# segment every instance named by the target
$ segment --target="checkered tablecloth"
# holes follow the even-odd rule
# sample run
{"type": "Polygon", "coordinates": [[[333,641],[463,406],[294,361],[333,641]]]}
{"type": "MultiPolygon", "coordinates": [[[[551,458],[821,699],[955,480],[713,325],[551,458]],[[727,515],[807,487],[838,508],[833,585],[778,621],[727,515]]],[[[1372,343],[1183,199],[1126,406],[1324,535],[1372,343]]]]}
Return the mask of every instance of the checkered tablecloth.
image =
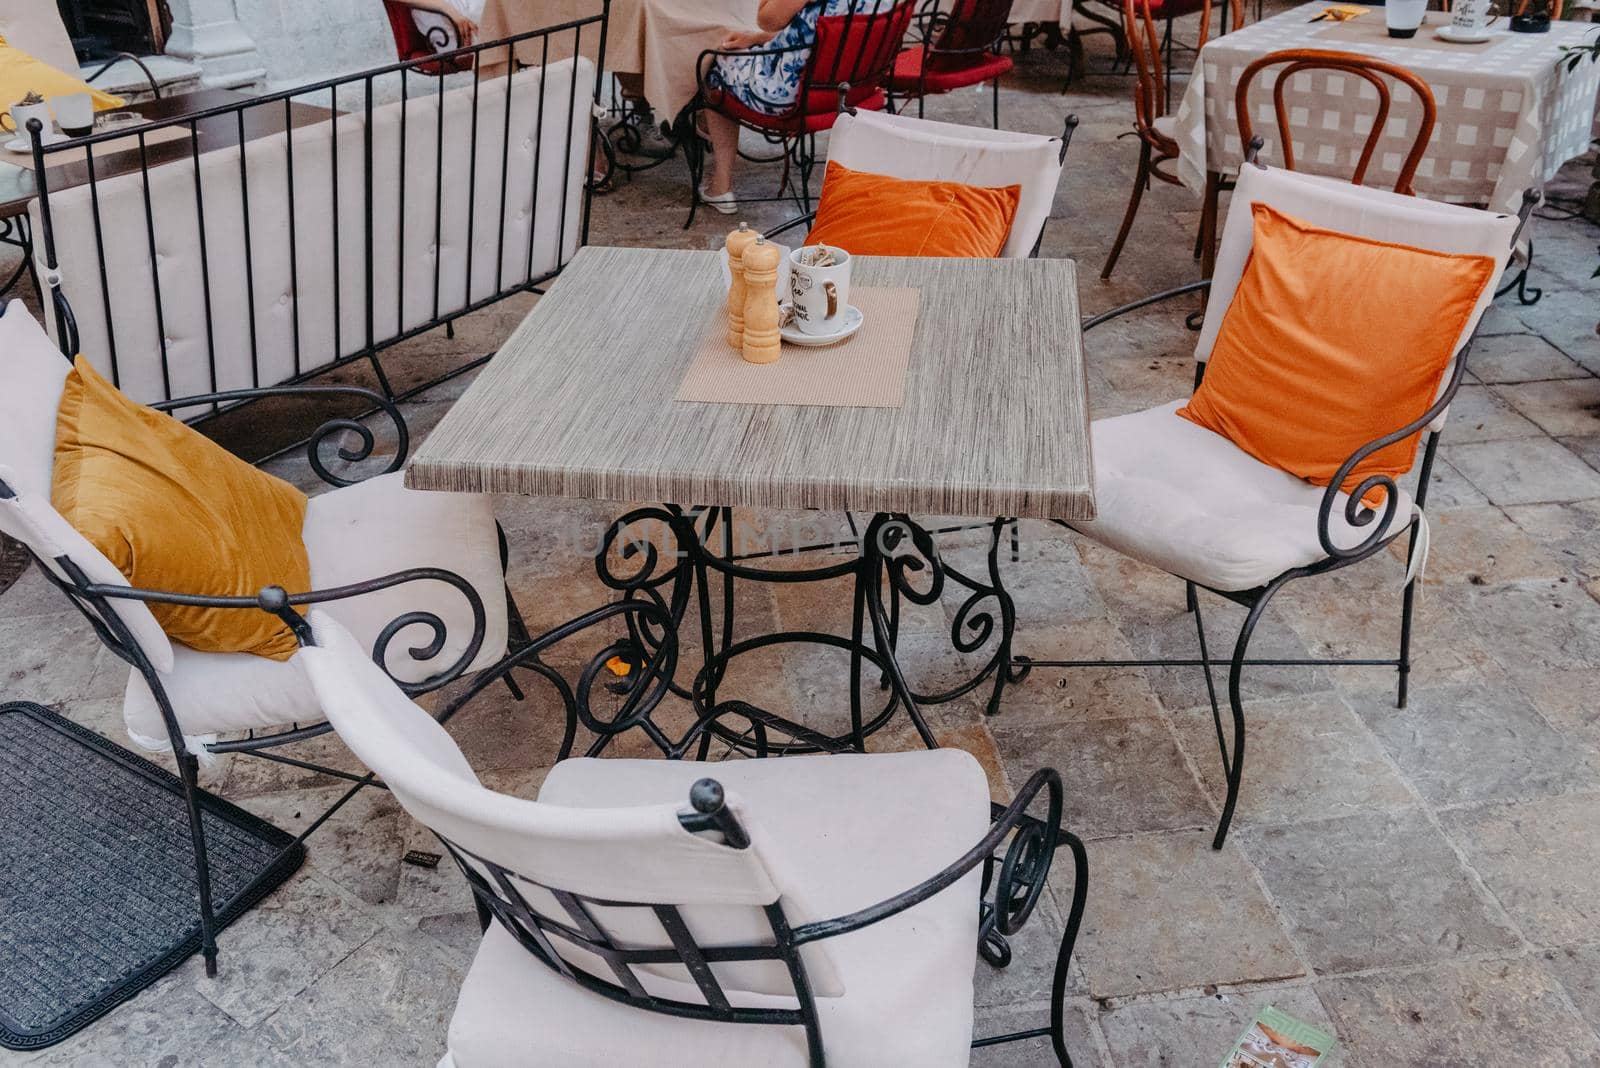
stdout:
{"type": "MultiPolygon", "coordinates": [[[[1593,24],[1556,22],[1547,34],[1511,34],[1499,23],[1489,44],[1453,45],[1433,36],[1449,15],[1433,13],[1414,39],[1387,38],[1381,6],[1346,24],[1308,21],[1327,4],[1312,2],[1208,42],[1203,49],[1176,116],[1180,179],[1193,190],[1204,191],[1206,171],[1235,172],[1244,155],[1235,118],[1235,88],[1245,66],[1266,53],[1296,47],[1358,52],[1405,66],[1430,86],[1437,105],[1437,122],[1413,184],[1418,195],[1515,211],[1525,188],[1540,188],[1568,160],[1584,152],[1596,129],[1596,103],[1600,90],[1600,63],[1584,62],[1571,75],[1558,66],[1562,46],[1576,44],[1597,29],[1593,24]]],[[[1332,72],[1308,71],[1292,76],[1286,94],[1297,169],[1349,178],[1373,122],[1378,103],[1376,90],[1361,78],[1332,72]]],[[[1421,113],[1408,87],[1396,85],[1385,131],[1368,170],[1367,184],[1392,188],[1421,113]]],[[[1257,75],[1250,98],[1253,127],[1268,143],[1262,157],[1271,161],[1278,136],[1269,69],[1257,75]]]]}

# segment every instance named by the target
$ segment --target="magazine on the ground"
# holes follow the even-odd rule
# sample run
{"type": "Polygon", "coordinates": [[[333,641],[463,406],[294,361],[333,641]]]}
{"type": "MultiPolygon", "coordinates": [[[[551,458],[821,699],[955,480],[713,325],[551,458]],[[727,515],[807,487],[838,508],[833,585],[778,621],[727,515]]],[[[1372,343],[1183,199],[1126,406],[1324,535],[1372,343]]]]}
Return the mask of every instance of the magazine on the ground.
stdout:
{"type": "Polygon", "coordinates": [[[1335,1044],[1334,1037],[1268,1005],[1259,1013],[1222,1061],[1221,1068],[1312,1068],[1320,1063],[1335,1044]]]}

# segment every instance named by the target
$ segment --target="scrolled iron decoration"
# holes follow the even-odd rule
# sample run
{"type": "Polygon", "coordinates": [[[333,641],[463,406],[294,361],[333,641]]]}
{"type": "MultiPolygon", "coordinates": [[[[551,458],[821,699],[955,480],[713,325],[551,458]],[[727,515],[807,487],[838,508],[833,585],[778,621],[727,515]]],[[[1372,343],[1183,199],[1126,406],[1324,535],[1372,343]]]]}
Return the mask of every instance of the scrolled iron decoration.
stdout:
{"type": "Polygon", "coordinates": [[[939,556],[931,534],[904,514],[877,518],[868,529],[867,537],[875,540],[892,591],[919,605],[932,605],[942,597],[946,579],[946,569],[939,556]],[[910,579],[911,573],[924,571],[929,575],[926,589],[919,589],[910,579]]]}
{"type": "Polygon", "coordinates": [[[374,391],[360,387],[331,385],[285,385],[214,392],[152,403],[151,408],[169,413],[181,409],[206,405],[214,407],[232,402],[253,400],[273,396],[328,397],[339,396],[360,398],[372,406],[371,414],[383,413],[395,430],[395,452],[387,464],[379,470],[349,478],[332,473],[323,461],[323,449],[326,444],[352,432],[358,436],[360,445],[353,448],[341,442],[337,449],[338,458],[348,463],[358,463],[371,457],[376,447],[376,437],[369,426],[352,417],[337,417],[322,424],[306,441],[307,459],[314,473],[326,484],[337,487],[349,486],[379,475],[397,472],[403,468],[409,452],[409,429],[401,412],[394,402],[374,391]]]}

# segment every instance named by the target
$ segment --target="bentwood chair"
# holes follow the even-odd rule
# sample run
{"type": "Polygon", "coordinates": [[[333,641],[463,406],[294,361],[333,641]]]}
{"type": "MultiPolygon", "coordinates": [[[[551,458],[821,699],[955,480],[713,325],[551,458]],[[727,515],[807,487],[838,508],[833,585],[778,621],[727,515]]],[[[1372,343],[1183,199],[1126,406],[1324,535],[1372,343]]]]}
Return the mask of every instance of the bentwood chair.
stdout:
{"type": "MultiPolygon", "coordinates": [[[[1181,183],[1177,175],[1161,166],[1179,159],[1180,149],[1176,137],[1175,118],[1169,114],[1170,81],[1164,68],[1163,37],[1158,35],[1156,20],[1164,18],[1170,40],[1171,6],[1165,15],[1158,0],[1123,0],[1124,31],[1136,76],[1134,84],[1135,133],[1140,143],[1139,158],[1127,208],[1100,277],[1108,280],[1123,249],[1144,195],[1153,178],[1175,186],[1181,183]]],[[[1198,48],[1203,48],[1208,39],[1212,8],[1211,0],[1202,0],[1197,9],[1200,15],[1198,48]]],[[[1241,2],[1232,6],[1234,30],[1243,26],[1244,9],[1241,2]]]]}
{"type": "MultiPolygon", "coordinates": [[[[1437,202],[1251,163],[1241,168],[1213,276],[1087,319],[1084,330],[1177,295],[1210,289],[1210,297],[1195,353],[1197,385],[1250,256],[1253,241],[1252,206],[1263,203],[1311,224],[1349,234],[1441,252],[1492,256],[1496,266],[1456,345],[1457,355],[1431,406],[1405,426],[1354,451],[1324,488],[1257,460],[1226,438],[1174,415],[1183,400],[1092,423],[1097,517],[1070,527],[1115,551],[1171,574],[1185,583],[1188,610],[1195,615],[1201,659],[1120,662],[1129,666],[1204,666],[1228,786],[1213,845],[1220,849],[1235,809],[1242,779],[1245,736],[1241,675],[1249,664],[1356,664],[1394,668],[1398,675],[1398,704],[1406,704],[1416,577],[1427,551],[1427,527],[1423,510],[1439,437],[1450,401],[1462,380],[1472,339],[1537,195],[1527,194],[1520,217],[1437,202]],[[1394,658],[1351,660],[1249,660],[1252,636],[1272,598],[1291,581],[1326,574],[1381,555],[1390,543],[1409,535],[1411,563],[1400,586],[1402,625],[1394,658]],[[1384,502],[1377,510],[1359,503],[1374,486],[1364,481],[1355,498],[1339,489],[1354,466],[1379,448],[1422,431],[1426,435],[1409,492],[1383,476],[1384,502]],[[1246,608],[1247,614],[1227,660],[1210,658],[1196,593],[1201,587],[1246,608]],[[1226,666],[1233,738],[1226,740],[1211,667],[1226,666]]],[[[1039,661],[1039,666],[1088,667],[1088,661],[1039,661]]]]}
{"type": "Polygon", "coordinates": [[[979,946],[1018,929],[1036,905],[1058,840],[1065,839],[1074,863],[1073,898],[1056,958],[1050,1026],[975,1043],[1050,1035],[1059,1063],[1071,1065],[1061,1034],[1064,983],[1086,896],[1088,863],[1081,842],[1060,828],[1061,782],[1054,770],[1037,771],[1007,807],[991,806],[986,775],[972,755],[953,749],[876,755],[798,756],[710,764],[669,760],[567,760],[553,767],[534,802],[484,788],[447,733],[399,691],[332,617],[318,609],[307,624],[285,609],[306,647],[299,653],[341,739],[387,784],[406,811],[436,834],[472,886],[485,934],[449,1025],[443,1068],[545,1065],[966,1065],[973,1042],[973,971],[979,946]],[[1047,810],[1041,820],[1025,815],[1041,793],[1047,810]]]}
{"type": "MultiPolygon", "coordinates": [[[[1065,156],[1078,121],[1075,115],[1067,117],[1061,136],[1054,137],[957,125],[886,113],[848,110],[838,118],[830,136],[827,159],[852,169],[906,180],[955,182],[982,187],[1021,186],[1017,211],[1001,256],[1024,259],[1036,253],[1053,206],[1065,156]]],[[[817,213],[811,212],[782,224],[765,235],[770,238],[810,223],[817,213]]]]}
{"type": "Polygon", "coordinates": [[[1000,78],[1014,68],[1011,58],[998,51],[1007,31],[1013,0],[953,0],[950,11],[939,11],[939,0],[933,0],[917,17],[920,43],[904,49],[896,57],[888,83],[891,94],[901,100],[916,99],[918,118],[923,117],[925,97],[991,82],[992,126],[998,131],[1000,78]]]}
{"type": "MultiPolygon", "coordinates": [[[[698,94],[688,116],[691,123],[697,110],[715,110],[747,128],[785,145],[784,174],[779,193],[793,181],[794,195],[805,211],[810,209],[810,177],[816,163],[816,134],[832,129],[844,107],[880,111],[888,105],[886,83],[915,11],[915,0],[876,0],[871,10],[818,17],[813,44],[737,51],[705,50],[697,59],[698,94]],[[730,95],[707,84],[708,72],[718,56],[779,56],[807,51],[794,103],[772,115],[753,109],[730,95]]],[[[687,140],[692,194],[686,228],[692,224],[700,202],[700,185],[704,164],[704,147],[696,136],[687,140]]],[[[827,0],[809,0],[820,7],[827,0]]],[[[742,197],[746,203],[763,199],[742,197]]]]}
{"type": "MultiPolygon", "coordinates": [[[[490,683],[502,680],[519,700],[524,696],[509,672],[523,668],[554,683],[568,715],[561,757],[570,747],[586,693],[575,693],[538,657],[542,649],[628,612],[655,625],[669,618],[651,606],[605,606],[536,639],[529,638],[504,582],[504,544],[488,496],[412,491],[401,482],[409,434],[394,404],[368,390],[344,386],[277,386],[168,401],[152,406],[167,411],[258,396],[361,400],[394,424],[394,452],[380,472],[363,480],[356,470],[328,466],[324,448],[353,433],[362,443],[337,454],[351,464],[373,456],[375,437],[365,424],[334,418],[309,440],[310,467],[333,488],[309,499],[302,531],[313,590],[293,592],[294,604],[315,603],[358,638],[369,659],[407,693],[428,693],[471,674],[438,713],[445,720],[490,683]]],[[[248,754],[326,774],[356,785],[299,837],[301,841],[371,778],[275,752],[278,748],[318,737],[332,730],[299,655],[282,662],[246,653],[200,652],[169,639],[147,605],[157,603],[258,611],[256,596],[211,596],[205,591],[136,590],[108,559],[62,517],[50,503],[57,413],[70,365],[21,304],[14,301],[0,313],[0,352],[5,353],[5,388],[0,389],[0,532],[28,547],[42,574],[69,598],[108,649],[131,666],[122,707],[129,737],[141,747],[173,752],[185,790],[196,856],[202,944],[208,974],[215,974],[216,947],[208,865],[196,797],[199,762],[227,753],[248,754]]],[[[623,705],[623,721],[640,705],[659,699],[656,668],[674,653],[653,652],[623,705]]],[[[598,661],[633,648],[611,644],[598,661]]],[[[227,589],[228,579],[220,575],[207,589],[227,589]]]]}
{"type": "MultiPolygon", "coordinates": [[[[1376,102],[1371,124],[1349,180],[1358,186],[1364,183],[1369,166],[1380,143],[1387,137],[1403,144],[1407,136],[1411,140],[1397,172],[1394,192],[1411,196],[1413,179],[1431,138],[1436,120],[1436,102],[1428,85],[1411,71],[1397,65],[1360,54],[1314,49],[1291,49],[1269,53],[1256,59],[1243,70],[1235,89],[1235,116],[1241,143],[1251,152],[1262,151],[1268,142],[1257,137],[1251,111],[1252,89],[1260,73],[1278,67],[1271,79],[1271,110],[1262,105],[1258,114],[1275,119],[1281,166],[1295,170],[1295,156],[1286,93],[1295,75],[1309,71],[1330,71],[1358,78],[1373,88],[1376,102]],[[1415,113],[1391,129],[1389,118],[1394,99],[1405,103],[1407,94],[1416,100],[1415,113]],[[1391,92],[1389,78],[1408,92],[1391,92]]],[[[1201,223],[1202,277],[1211,277],[1214,264],[1215,236],[1220,194],[1227,182],[1218,172],[1209,173],[1201,223]]],[[[1344,101],[1357,100],[1356,94],[1345,94],[1344,101]]]]}

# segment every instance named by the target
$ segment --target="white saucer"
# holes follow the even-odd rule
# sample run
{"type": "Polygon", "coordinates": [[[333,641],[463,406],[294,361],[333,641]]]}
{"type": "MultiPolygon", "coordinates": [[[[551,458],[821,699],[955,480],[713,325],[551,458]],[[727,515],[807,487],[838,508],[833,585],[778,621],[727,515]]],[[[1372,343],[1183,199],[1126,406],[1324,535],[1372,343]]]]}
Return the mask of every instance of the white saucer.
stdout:
{"type": "Polygon", "coordinates": [[[7,151],[16,153],[31,152],[31,141],[27,138],[18,136],[5,143],[3,147],[7,151]]]}
{"type": "Polygon", "coordinates": [[[847,307],[841,319],[840,329],[836,333],[825,335],[811,335],[802,333],[794,323],[780,327],[780,333],[783,341],[804,347],[821,347],[833,344],[848,338],[858,331],[863,324],[864,317],[858,308],[852,305],[847,307]]]}
{"type": "Polygon", "coordinates": [[[1453,25],[1445,25],[1438,28],[1435,32],[1436,37],[1447,42],[1467,44],[1480,44],[1489,42],[1495,35],[1491,30],[1486,28],[1476,33],[1459,29],[1453,25]]]}

